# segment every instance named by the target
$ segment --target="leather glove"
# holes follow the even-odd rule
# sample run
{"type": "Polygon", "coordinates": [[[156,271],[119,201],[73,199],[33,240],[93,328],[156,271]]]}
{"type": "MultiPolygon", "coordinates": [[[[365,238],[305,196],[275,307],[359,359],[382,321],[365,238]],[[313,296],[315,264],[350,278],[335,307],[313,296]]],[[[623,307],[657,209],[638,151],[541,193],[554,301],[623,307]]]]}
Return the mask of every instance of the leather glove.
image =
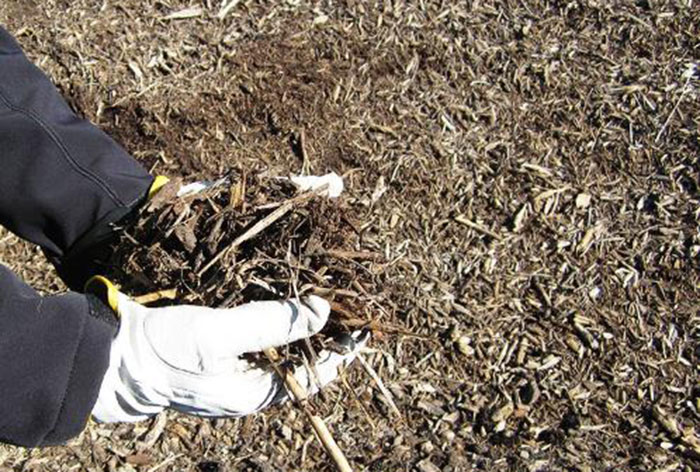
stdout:
{"type": "MultiPolygon", "coordinates": [[[[288,398],[282,379],[273,372],[251,364],[242,358],[243,354],[257,352],[269,347],[278,347],[312,335],[320,331],[326,323],[330,310],[329,304],[321,298],[313,296],[300,300],[254,302],[231,309],[214,309],[187,305],[162,308],[146,308],[118,291],[105,279],[97,277],[88,285],[102,284],[108,293],[107,298],[120,317],[120,326],[111,348],[110,361],[92,415],[99,422],[130,422],[142,420],[169,407],[193,415],[238,417],[253,413],[288,398]]],[[[339,368],[348,365],[367,341],[368,334],[357,332],[339,341],[346,353],[321,351],[315,370],[318,378],[316,382],[303,367],[295,369],[295,377],[311,394],[335,379],[339,368]]]]}

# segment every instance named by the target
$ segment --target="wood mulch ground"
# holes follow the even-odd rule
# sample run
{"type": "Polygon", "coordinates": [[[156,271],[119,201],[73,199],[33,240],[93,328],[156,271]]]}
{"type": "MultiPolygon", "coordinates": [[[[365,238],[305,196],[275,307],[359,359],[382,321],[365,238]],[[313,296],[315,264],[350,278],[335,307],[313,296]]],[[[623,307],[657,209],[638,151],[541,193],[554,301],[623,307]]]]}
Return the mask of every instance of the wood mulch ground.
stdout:
{"type": "MultiPolygon", "coordinates": [[[[315,402],[356,470],[381,471],[688,471],[700,469],[700,259],[700,7],[696,0],[383,2],[117,1],[2,0],[0,20],[18,38],[32,59],[52,77],[73,107],[112,135],[153,172],[181,176],[185,181],[219,177],[233,169],[263,176],[334,172],[344,175],[347,191],[338,204],[352,213],[354,227],[348,250],[382,255],[336,265],[346,270],[335,286],[358,319],[374,320],[375,335],[364,358],[381,379],[392,401],[359,365],[315,402]]],[[[0,446],[0,470],[193,470],[206,471],[333,470],[302,414],[287,404],[242,420],[202,420],[169,412],[137,425],[92,425],[66,447],[34,450],[0,446]]],[[[37,249],[4,233],[0,234],[0,259],[45,293],[62,289],[37,249]]]]}

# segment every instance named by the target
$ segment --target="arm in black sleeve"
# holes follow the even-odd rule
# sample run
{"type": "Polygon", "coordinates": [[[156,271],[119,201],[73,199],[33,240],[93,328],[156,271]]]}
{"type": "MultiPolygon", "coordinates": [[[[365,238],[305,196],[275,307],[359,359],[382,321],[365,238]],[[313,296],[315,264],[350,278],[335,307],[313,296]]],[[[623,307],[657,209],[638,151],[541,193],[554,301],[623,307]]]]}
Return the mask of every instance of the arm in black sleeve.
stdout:
{"type": "Polygon", "coordinates": [[[25,446],[39,446],[57,444],[81,433],[96,401],[100,386],[109,361],[109,347],[117,329],[117,319],[110,309],[95,297],[72,293],[56,296],[42,297],[18,279],[6,268],[0,265],[0,369],[0,441],[25,446]]]}
{"type": "MultiPolygon", "coordinates": [[[[0,223],[22,237],[41,246],[70,286],[79,288],[90,270],[86,254],[110,231],[111,225],[128,213],[145,198],[152,180],[146,171],[112,140],[97,128],[73,113],[47,78],[29,62],[11,36],[0,27],[0,223]]],[[[59,443],[79,433],[93,408],[108,361],[111,341],[116,329],[114,314],[93,296],[73,293],[43,298],[15,277],[7,268],[0,267],[0,441],[29,446],[59,443]]]]}
{"type": "Polygon", "coordinates": [[[152,179],[145,169],[103,132],[87,121],[76,116],[44,74],[29,62],[14,39],[0,26],[0,223],[22,237],[41,246],[58,269],[60,274],[73,289],[81,289],[87,275],[85,270],[90,246],[94,246],[110,232],[110,226],[125,215],[146,198],[152,179]]]}

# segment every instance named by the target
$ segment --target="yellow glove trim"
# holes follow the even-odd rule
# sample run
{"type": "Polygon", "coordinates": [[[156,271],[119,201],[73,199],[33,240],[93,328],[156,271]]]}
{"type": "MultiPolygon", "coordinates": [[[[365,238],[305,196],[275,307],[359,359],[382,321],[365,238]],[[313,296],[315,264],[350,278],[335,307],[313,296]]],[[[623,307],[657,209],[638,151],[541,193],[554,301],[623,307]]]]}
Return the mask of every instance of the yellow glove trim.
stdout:
{"type": "Polygon", "coordinates": [[[148,195],[148,200],[151,200],[158,192],[161,188],[167,184],[171,180],[165,176],[160,175],[156,176],[149,190],[148,195]]]}
{"type": "Polygon", "coordinates": [[[118,305],[118,296],[119,292],[113,283],[103,276],[94,276],[88,280],[85,285],[85,292],[94,294],[107,303],[114,312],[119,316],[118,305]]]}

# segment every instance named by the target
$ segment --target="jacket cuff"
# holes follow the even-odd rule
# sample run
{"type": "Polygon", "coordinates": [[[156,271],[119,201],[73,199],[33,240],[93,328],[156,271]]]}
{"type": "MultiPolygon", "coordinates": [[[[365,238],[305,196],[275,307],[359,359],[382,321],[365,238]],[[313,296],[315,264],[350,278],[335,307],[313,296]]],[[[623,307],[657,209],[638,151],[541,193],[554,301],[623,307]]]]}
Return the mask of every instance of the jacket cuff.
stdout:
{"type": "Polygon", "coordinates": [[[79,340],[68,383],[60,410],[53,430],[48,433],[40,445],[43,446],[59,444],[78,435],[85,427],[96,401],[104,375],[109,364],[110,347],[118,327],[118,321],[114,312],[95,296],[88,295],[86,299],[88,307],[81,336],[79,340]]]}
{"type": "Polygon", "coordinates": [[[110,256],[110,246],[118,235],[118,229],[130,226],[142,205],[146,202],[151,182],[148,187],[144,186],[142,190],[142,197],[128,207],[117,207],[95,223],[91,229],[81,237],[63,256],[59,257],[46,253],[47,256],[55,266],[59,275],[69,288],[73,291],[82,293],[86,282],[93,276],[103,271],[101,267],[110,256]]]}

